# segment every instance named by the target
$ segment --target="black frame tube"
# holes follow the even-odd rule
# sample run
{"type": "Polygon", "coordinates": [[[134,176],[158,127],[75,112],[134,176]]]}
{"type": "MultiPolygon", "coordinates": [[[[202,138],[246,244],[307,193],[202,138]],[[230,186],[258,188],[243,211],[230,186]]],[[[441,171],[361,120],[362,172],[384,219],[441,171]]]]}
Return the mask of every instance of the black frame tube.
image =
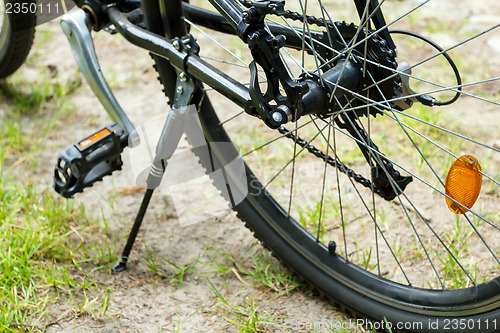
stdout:
{"type": "MultiPolygon", "coordinates": [[[[218,13],[197,7],[186,2],[182,2],[183,13],[187,19],[196,24],[216,31],[228,34],[237,35],[235,28],[230,24],[224,16],[218,13]]],[[[291,31],[289,28],[273,23],[266,23],[273,36],[284,35],[286,39],[286,46],[294,49],[301,50],[303,46],[302,40],[299,36],[303,33],[301,29],[297,28],[295,32],[291,31]]],[[[326,44],[328,43],[323,33],[318,31],[310,31],[312,39],[320,41],[326,44]]]]}
{"type": "Polygon", "coordinates": [[[111,22],[122,35],[131,43],[147,50],[161,57],[168,59],[173,66],[199,79],[243,108],[251,104],[251,100],[248,88],[220,71],[204,61],[196,55],[187,53],[176,49],[170,40],[141,28],[135,25],[128,20],[127,14],[123,13],[113,6],[108,9],[108,15],[111,22]]]}
{"type": "Polygon", "coordinates": [[[249,27],[249,24],[244,22],[243,17],[243,11],[239,5],[235,0],[209,0],[210,2],[217,10],[226,19],[229,24],[233,27],[234,31],[237,31],[239,36],[246,36],[246,32],[249,27]]]}
{"type": "MultiPolygon", "coordinates": [[[[115,7],[110,7],[107,12],[111,22],[122,35],[131,43],[167,59],[174,67],[191,75],[208,85],[249,112],[252,107],[252,102],[248,88],[201,59],[197,55],[188,53],[175,48],[171,40],[141,28],[130,22],[127,14],[122,12],[115,7]]],[[[344,67],[342,60],[337,66],[324,73],[324,76],[328,78],[330,90],[335,90],[335,96],[340,97],[347,92],[342,87],[352,90],[357,90],[359,85],[359,70],[349,62],[348,71],[344,67]],[[339,89],[334,89],[335,85],[339,89]]],[[[327,112],[328,104],[325,98],[326,92],[315,80],[307,79],[309,90],[303,97],[303,111],[301,115],[327,112]]]]}

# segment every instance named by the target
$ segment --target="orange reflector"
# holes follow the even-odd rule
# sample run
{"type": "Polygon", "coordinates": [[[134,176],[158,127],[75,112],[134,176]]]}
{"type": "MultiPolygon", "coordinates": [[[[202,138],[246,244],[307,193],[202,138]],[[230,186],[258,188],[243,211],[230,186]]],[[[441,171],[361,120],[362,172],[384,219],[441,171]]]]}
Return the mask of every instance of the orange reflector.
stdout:
{"type": "Polygon", "coordinates": [[[107,128],[105,128],[101,130],[84,139],[77,144],[83,149],[98,141],[100,139],[111,133],[107,128]]]}
{"type": "Polygon", "coordinates": [[[462,205],[469,209],[466,209],[447,197],[446,200],[449,209],[456,214],[464,214],[474,205],[480,193],[482,182],[481,168],[477,159],[469,155],[465,155],[460,157],[454,162],[447,175],[445,187],[445,193],[462,205]]]}

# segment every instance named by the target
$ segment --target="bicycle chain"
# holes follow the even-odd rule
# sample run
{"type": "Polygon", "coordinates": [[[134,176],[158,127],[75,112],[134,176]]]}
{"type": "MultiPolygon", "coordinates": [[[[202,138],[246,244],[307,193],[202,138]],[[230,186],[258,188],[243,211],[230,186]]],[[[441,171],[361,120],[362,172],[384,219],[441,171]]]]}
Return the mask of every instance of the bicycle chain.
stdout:
{"type": "MultiPolygon", "coordinates": [[[[294,12],[290,10],[284,10],[284,12],[280,13],[280,16],[282,16],[287,19],[289,19],[295,21],[299,21],[304,24],[304,17],[308,18],[307,19],[307,23],[312,24],[323,27],[327,27],[327,24],[323,18],[317,18],[314,16],[308,15],[304,15],[297,12],[294,12]]],[[[244,7],[249,8],[253,6],[253,2],[251,1],[244,0],[240,0],[240,2],[244,7]]],[[[332,23],[329,20],[328,23],[332,23]]]]}
{"type": "MultiPolygon", "coordinates": [[[[387,41],[380,37],[372,29],[363,29],[362,33],[358,35],[358,26],[352,23],[341,22],[328,20],[310,15],[304,15],[300,13],[284,9],[274,14],[291,20],[311,24],[325,28],[337,34],[339,33],[345,38],[350,39],[356,36],[362,40],[364,34],[369,36],[368,43],[371,45],[367,55],[362,55],[366,52],[363,50],[365,44],[360,45],[358,51],[358,56],[365,56],[373,62],[368,65],[373,76],[370,79],[382,82],[377,88],[372,88],[370,96],[371,100],[385,100],[384,96],[395,97],[395,89],[401,89],[401,81],[399,76],[395,76],[391,81],[383,79],[394,74],[393,70],[397,69],[398,65],[396,58],[396,51],[389,48],[387,41]]],[[[357,116],[362,116],[370,114],[375,117],[384,113],[376,108],[361,108],[362,103],[357,103],[355,98],[355,102],[350,106],[355,108],[357,116]]],[[[244,7],[249,8],[253,7],[253,2],[246,0],[239,0],[244,7]]],[[[339,111],[338,105],[333,111],[339,111]]],[[[331,42],[336,43],[336,37],[331,42]]],[[[340,52],[339,48],[334,47],[340,52]]],[[[361,94],[368,97],[365,93],[361,94]]]]}
{"type": "Polygon", "coordinates": [[[296,135],[292,134],[293,131],[289,131],[284,127],[282,126],[278,128],[278,131],[286,137],[293,140],[297,144],[303,148],[307,149],[311,153],[315,156],[319,158],[327,163],[331,166],[336,168],[340,171],[348,176],[358,183],[367,188],[372,189],[375,193],[379,194],[381,191],[372,182],[348,167],[343,163],[341,161],[337,161],[329,155],[324,153],[313,145],[310,144],[305,140],[296,135]]]}

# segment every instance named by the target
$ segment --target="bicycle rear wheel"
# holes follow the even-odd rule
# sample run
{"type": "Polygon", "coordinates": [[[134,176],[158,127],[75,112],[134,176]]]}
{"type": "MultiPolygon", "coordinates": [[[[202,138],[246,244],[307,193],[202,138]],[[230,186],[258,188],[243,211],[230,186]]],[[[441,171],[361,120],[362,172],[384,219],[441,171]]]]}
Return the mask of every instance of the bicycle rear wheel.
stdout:
{"type": "MultiPolygon", "coordinates": [[[[263,243],[290,267],[335,304],[357,315],[391,323],[393,330],[491,332],[498,330],[500,314],[500,255],[499,174],[500,152],[494,130],[499,108],[497,57],[484,57],[483,52],[493,52],[499,24],[471,24],[462,14],[465,4],[458,10],[455,5],[431,4],[427,1],[408,7],[408,3],[386,5],[380,1],[389,29],[419,29],[440,39],[444,47],[440,51],[418,39],[399,34],[393,38],[398,48],[397,58],[375,27],[363,28],[367,11],[359,12],[346,1],[328,5],[325,0],[312,3],[298,1],[288,16],[269,16],[268,25],[288,29],[300,38],[302,48],[284,46],[281,56],[295,78],[306,72],[323,73],[321,66],[335,61],[336,53],[356,57],[364,63],[365,87],[362,93],[353,92],[336,101],[332,99],[332,111],[328,117],[307,116],[277,131],[268,129],[260,121],[240,112],[210,89],[205,89],[198,105],[201,123],[208,142],[232,142],[239,147],[246,164],[248,196],[235,207],[238,215],[263,243]],[[445,192],[446,176],[453,162],[463,154],[474,155],[482,166],[482,192],[476,204],[466,214],[456,215],[448,210],[445,192]],[[400,103],[411,104],[405,96],[387,96],[387,81],[396,86],[400,83],[396,79],[402,60],[413,66],[410,81],[416,96],[432,96],[434,103],[452,101],[457,94],[463,96],[445,111],[416,104],[403,111],[400,103]],[[396,195],[391,199],[383,199],[376,190],[377,175],[371,172],[375,162],[384,159],[409,183],[404,186],[386,164],[382,171],[391,178],[388,183],[396,195]],[[458,22],[444,22],[433,13],[444,10],[453,11],[458,22]],[[457,78],[443,53],[449,54],[461,70],[461,80],[457,78]],[[458,24],[462,27],[455,36],[446,36],[441,33],[458,24]],[[349,123],[365,136],[357,136],[345,128],[349,123]],[[322,44],[310,36],[318,31],[325,36],[322,44]],[[417,23],[427,19],[427,28],[417,23]],[[327,53],[318,52],[326,46],[327,53]],[[208,97],[218,105],[213,107],[208,97]]],[[[201,46],[200,55],[243,83],[248,82],[248,64],[252,58],[245,45],[235,37],[206,31],[202,23],[211,22],[209,13],[197,11],[197,20],[190,5],[161,0],[143,2],[146,25],[152,31],[170,38],[183,36],[189,27],[201,46]]],[[[168,97],[173,99],[176,71],[166,60],[155,57],[155,64],[168,97]]],[[[222,165],[229,164],[236,151],[218,150],[214,145],[214,153],[222,165]]],[[[191,4],[205,6],[201,1],[191,4]]],[[[474,4],[472,11],[481,10],[474,4]]]]}

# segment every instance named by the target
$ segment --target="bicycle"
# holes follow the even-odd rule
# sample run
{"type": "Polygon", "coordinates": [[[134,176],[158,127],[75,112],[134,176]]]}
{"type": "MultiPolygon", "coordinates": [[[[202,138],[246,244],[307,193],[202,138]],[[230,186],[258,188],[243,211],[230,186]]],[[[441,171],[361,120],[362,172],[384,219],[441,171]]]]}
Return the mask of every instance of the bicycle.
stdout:
{"type": "MultiPolygon", "coordinates": [[[[211,156],[200,156],[200,164],[213,171],[213,164],[228,165],[239,154],[245,162],[245,183],[229,171],[225,182],[249,191],[242,202],[232,205],[258,239],[321,295],[349,314],[393,325],[393,332],[406,329],[395,324],[408,321],[416,331],[496,332],[500,323],[500,248],[495,237],[500,230],[498,210],[498,166],[500,149],[488,135],[473,126],[465,126],[446,113],[438,113],[433,107],[450,105],[463,99],[483,104],[482,114],[498,112],[498,76],[484,77],[483,73],[495,70],[494,63],[471,63],[469,73],[461,60],[466,54],[451,55],[454,51],[495,33],[496,22],[444,48],[418,33],[392,27],[415,17],[428,0],[404,9],[384,1],[343,1],[332,13],[324,1],[308,2],[212,0],[208,3],[158,0],[114,1],[85,0],[63,17],[62,23],[83,74],[116,124],[107,126],[60,154],[54,175],[56,191],[68,198],[122,167],[121,153],[126,146],[137,144],[134,127],[120,107],[99,70],[89,30],[118,32],[128,41],[151,52],[159,78],[173,111],[194,104],[207,142],[235,143],[240,148],[212,145],[211,156]],[[242,111],[212,106],[209,99],[219,94],[237,105],[242,111]],[[426,44],[435,52],[420,61],[411,59],[426,44]],[[445,67],[445,79],[433,77],[432,68],[445,67]],[[400,15],[386,19],[390,7],[399,8],[400,15]],[[209,46],[220,47],[228,55],[221,55],[209,46]],[[441,59],[444,65],[426,64],[441,59]]],[[[4,22],[0,39],[0,67],[3,78],[15,70],[23,61],[32,42],[33,22],[20,38],[16,24],[29,15],[8,14],[11,30],[4,22]],[[23,51],[12,51],[16,41],[23,51]]],[[[123,270],[150,199],[164,172],[163,157],[155,161],[148,177],[148,187],[123,255],[115,270],[123,270]]],[[[164,134],[176,140],[175,126],[165,126],[164,134]]],[[[461,117],[469,119],[461,106],[456,106],[461,117]]],[[[225,191],[227,200],[232,201],[231,191],[225,191]]]]}

